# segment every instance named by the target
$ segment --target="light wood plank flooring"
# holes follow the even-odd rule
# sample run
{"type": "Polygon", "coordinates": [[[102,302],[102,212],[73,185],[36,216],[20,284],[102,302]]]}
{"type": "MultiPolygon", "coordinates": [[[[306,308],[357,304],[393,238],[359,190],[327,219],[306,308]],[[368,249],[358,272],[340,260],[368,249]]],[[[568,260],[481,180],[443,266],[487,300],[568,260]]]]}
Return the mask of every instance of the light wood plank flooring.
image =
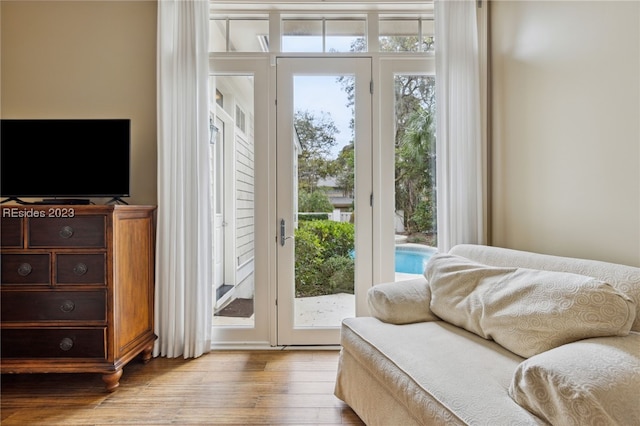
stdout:
{"type": "Polygon", "coordinates": [[[146,365],[136,359],[125,366],[119,389],[112,393],[107,393],[99,374],[2,374],[1,393],[1,425],[7,425],[215,425],[309,425],[364,425],[349,407],[333,395],[339,352],[330,350],[266,351],[215,351],[192,360],[155,358],[146,365]]]}

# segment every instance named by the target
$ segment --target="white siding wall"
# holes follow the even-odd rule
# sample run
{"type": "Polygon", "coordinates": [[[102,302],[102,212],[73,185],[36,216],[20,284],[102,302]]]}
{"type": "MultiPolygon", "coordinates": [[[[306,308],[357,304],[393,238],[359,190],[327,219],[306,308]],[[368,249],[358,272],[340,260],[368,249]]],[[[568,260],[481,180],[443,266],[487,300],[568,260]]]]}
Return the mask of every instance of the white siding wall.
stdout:
{"type": "Polygon", "coordinates": [[[251,294],[242,294],[242,297],[251,297],[253,293],[253,261],[255,254],[255,178],[253,134],[253,114],[246,112],[247,136],[238,131],[236,138],[235,169],[236,189],[236,251],[238,272],[237,273],[238,285],[242,284],[243,293],[250,291],[251,294]]]}

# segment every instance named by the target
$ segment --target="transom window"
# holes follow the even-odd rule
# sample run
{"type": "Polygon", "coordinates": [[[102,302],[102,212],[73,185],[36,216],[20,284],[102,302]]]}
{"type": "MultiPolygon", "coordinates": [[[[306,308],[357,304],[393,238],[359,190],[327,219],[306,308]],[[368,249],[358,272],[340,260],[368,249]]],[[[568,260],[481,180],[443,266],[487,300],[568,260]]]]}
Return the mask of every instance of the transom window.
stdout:
{"type": "MultiPolygon", "coordinates": [[[[338,16],[332,15],[323,16],[298,14],[286,14],[281,16],[279,22],[280,44],[279,52],[306,53],[378,52],[393,53],[433,53],[435,45],[433,16],[413,16],[397,14],[342,15],[338,16]],[[376,25],[367,25],[372,16],[377,20],[376,25]],[[374,44],[370,42],[372,38],[378,41],[374,44]]],[[[236,15],[212,15],[210,22],[210,33],[209,52],[276,52],[269,41],[270,27],[270,16],[266,14],[254,14],[236,15]]]]}

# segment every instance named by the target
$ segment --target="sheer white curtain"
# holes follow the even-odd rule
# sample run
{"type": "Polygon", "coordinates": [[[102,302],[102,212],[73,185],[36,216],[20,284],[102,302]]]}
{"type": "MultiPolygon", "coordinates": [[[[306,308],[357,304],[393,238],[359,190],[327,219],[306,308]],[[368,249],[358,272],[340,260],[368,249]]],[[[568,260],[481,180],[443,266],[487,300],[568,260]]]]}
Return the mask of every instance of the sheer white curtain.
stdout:
{"type": "Polygon", "coordinates": [[[154,348],[154,356],[194,358],[209,351],[211,344],[212,290],[212,255],[210,211],[208,97],[208,37],[209,5],[207,0],[160,0],[158,4],[157,87],[158,149],[158,194],[155,311],[155,328],[158,339],[154,348]]]}
{"type": "Polygon", "coordinates": [[[485,215],[485,185],[486,167],[483,149],[479,45],[478,41],[477,4],[476,0],[435,0],[436,80],[436,88],[437,200],[438,244],[439,251],[446,252],[453,246],[461,243],[486,244],[485,215]]]}

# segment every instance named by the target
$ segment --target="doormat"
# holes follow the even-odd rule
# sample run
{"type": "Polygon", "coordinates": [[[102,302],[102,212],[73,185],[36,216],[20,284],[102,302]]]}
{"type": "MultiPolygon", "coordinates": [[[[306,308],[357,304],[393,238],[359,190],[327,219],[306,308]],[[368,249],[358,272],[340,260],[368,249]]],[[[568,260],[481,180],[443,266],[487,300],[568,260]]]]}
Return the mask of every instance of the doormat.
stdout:
{"type": "Polygon", "coordinates": [[[249,318],[253,313],[253,299],[236,298],[228,305],[216,313],[215,316],[236,317],[249,318]]]}

